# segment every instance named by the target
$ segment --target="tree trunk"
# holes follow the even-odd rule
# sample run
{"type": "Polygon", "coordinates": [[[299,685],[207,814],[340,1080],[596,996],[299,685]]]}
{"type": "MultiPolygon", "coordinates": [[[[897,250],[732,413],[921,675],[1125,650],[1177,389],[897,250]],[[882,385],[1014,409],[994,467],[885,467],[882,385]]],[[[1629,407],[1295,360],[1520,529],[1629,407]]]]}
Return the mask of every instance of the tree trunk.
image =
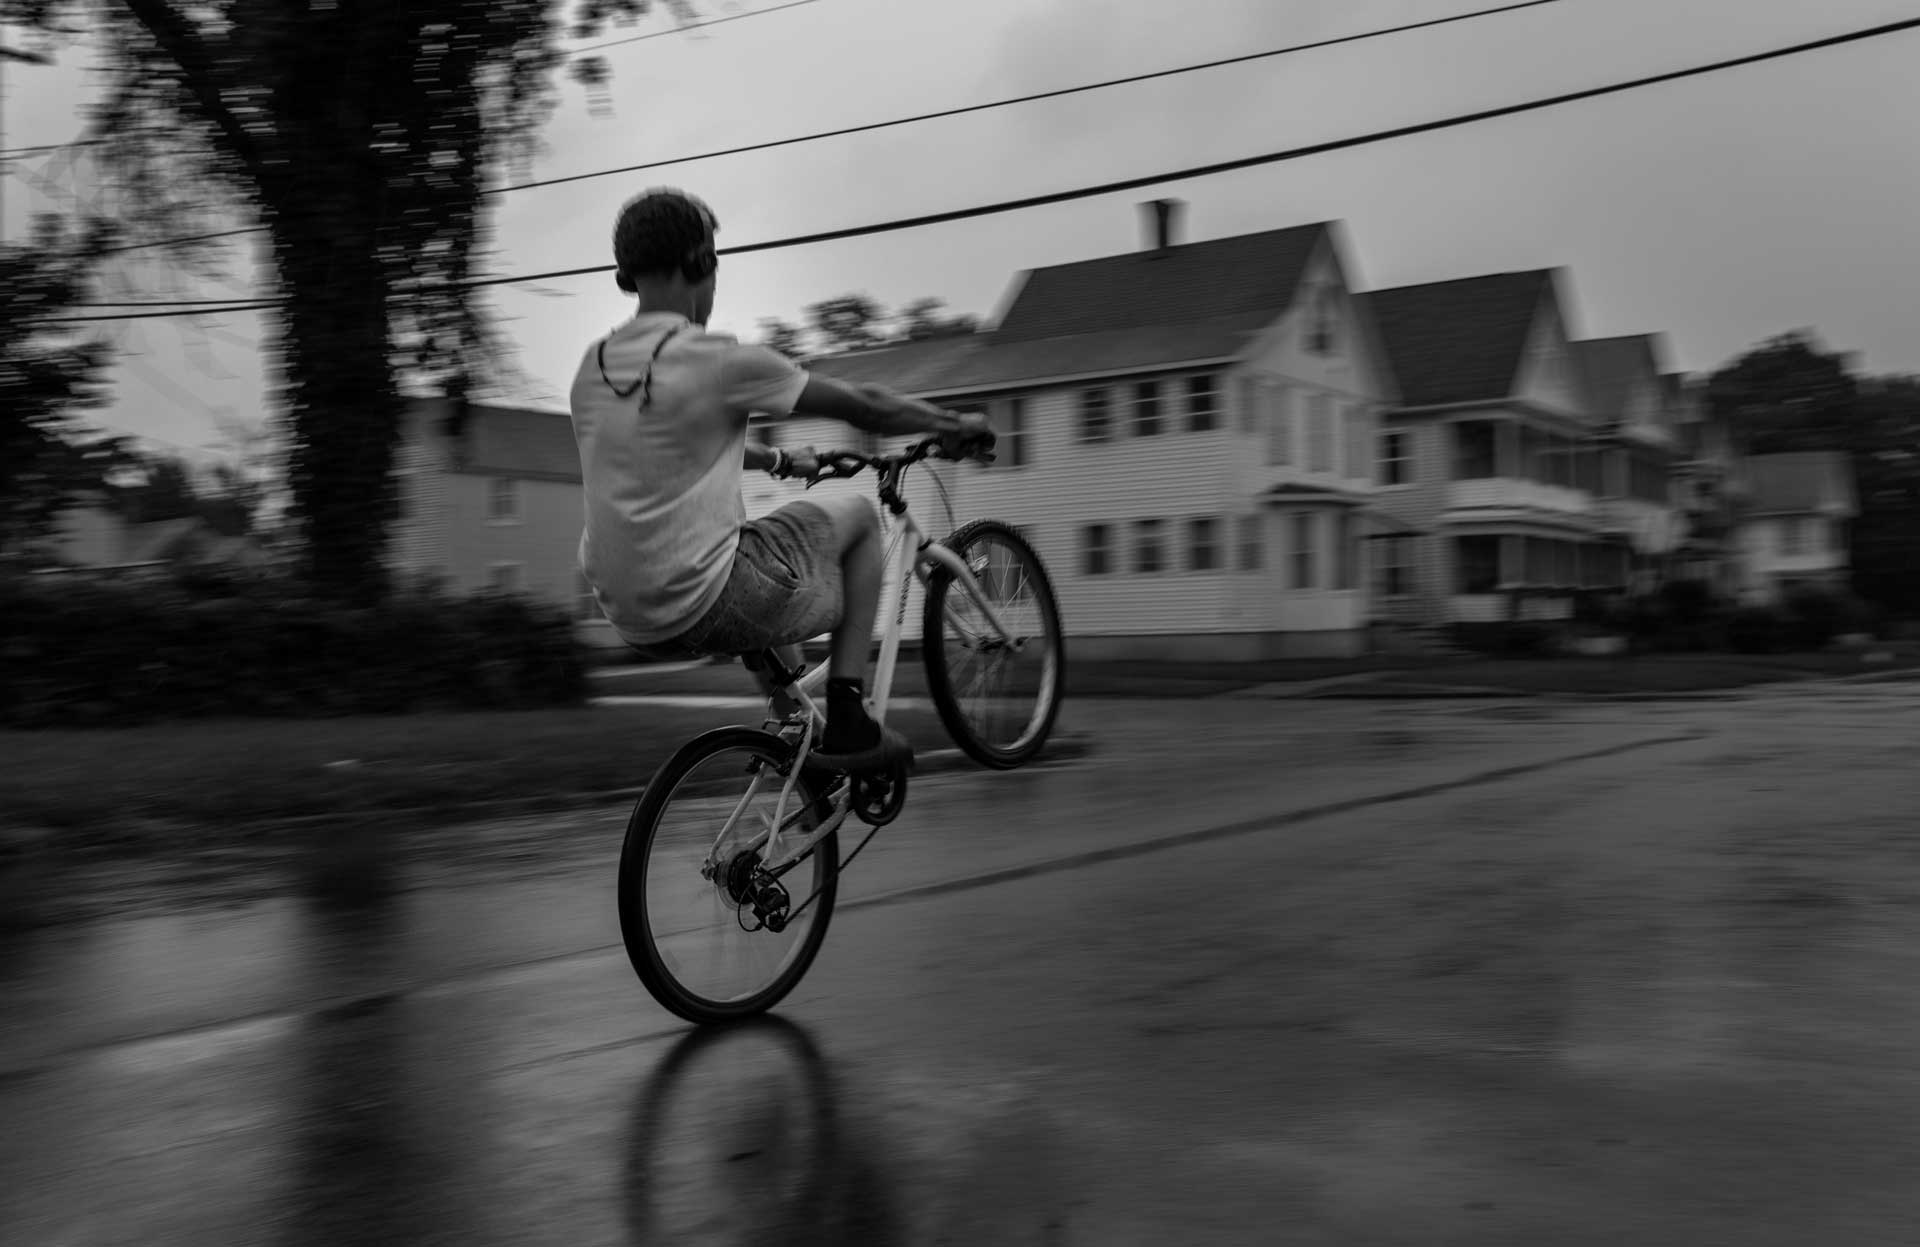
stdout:
{"type": "Polygon", "coordinates": [[[277,217],[274,229],[279,274],[287,299],[283,324],[281,405],[295,421],[288,470],[294,514],[305,535],[306,571],[317,589],[330,596],[362,603],[377,599],[387,588],[384,561],[388,526],[397,508],[390,470],[398,443],[403,404],[391,370],[386,276],[376,254],[377,196],[338,186],[324,199],[312,199],[277,217]]]}

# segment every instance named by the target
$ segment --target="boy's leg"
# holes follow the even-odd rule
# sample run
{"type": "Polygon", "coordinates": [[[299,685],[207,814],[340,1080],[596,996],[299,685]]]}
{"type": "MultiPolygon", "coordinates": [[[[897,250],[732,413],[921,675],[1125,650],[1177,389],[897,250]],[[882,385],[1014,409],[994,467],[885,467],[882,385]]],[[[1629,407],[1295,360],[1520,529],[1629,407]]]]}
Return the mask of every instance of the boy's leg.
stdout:
{"type": "Polygon", "coordinates": [[[874,722],[867,711],[864,696],[885,569],[880,524],[872,504],[859,497],[844,496],[827,499],[808,499],[828,516],[832,549],[821,552],[839,561],[842,585],[840,618],[833,630],[827,694],[828,725],[817,754],[821,763],[849,770],[872,770],[912,759],[912,748],[903,736],[874,722]]]}

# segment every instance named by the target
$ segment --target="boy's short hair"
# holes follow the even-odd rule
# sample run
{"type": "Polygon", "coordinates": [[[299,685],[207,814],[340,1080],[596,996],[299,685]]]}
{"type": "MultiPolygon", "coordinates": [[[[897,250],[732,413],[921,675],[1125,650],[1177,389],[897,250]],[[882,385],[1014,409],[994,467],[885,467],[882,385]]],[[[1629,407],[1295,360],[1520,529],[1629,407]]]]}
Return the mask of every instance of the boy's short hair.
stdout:
{"type": "Polygon", "coordinates": [[[682,272],[690,283],[702,281],[718,267],[713,240],[718,227],[717,218],[703,201],[678,189],[661,187],[644,191],[623,205],[612,235],[619,288],[633,294],[637,278],[682,272]]]}

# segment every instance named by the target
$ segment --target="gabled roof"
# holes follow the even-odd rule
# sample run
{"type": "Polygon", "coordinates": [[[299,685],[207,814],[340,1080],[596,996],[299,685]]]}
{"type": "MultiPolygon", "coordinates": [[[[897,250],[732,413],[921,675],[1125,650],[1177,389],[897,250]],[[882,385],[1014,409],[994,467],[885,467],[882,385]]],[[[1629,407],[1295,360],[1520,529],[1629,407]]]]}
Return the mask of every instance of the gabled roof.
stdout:
{"type": "Polygon", "coordinates": [[[1409,407],[1505,399],[1512,394],[1527,341],[1543,299],[1553,292],[1553,270],[1498,274],[1376,291],[1356,296],[1373,315],[1401,390],[1401,404],[1409,407]]]}
{"type": "Polygon", "coordinates": [[[806,367],[843,380],[876,383],[914,395],[991,389],[1060,378],[1093,376],[1231,359],[1243,353],[1255,337],[1290,308],[1314,252],[1331,234],[1328,222],[1122,254],[1032,270],[1022,277],[1010,305],[995,329],[963,337],[906,344],[810,360],[806,367]]]}
{"type": "Polygon", "coordinates": [[[1328,233],[1327,222],[1121,254],[1035,269],[1027,273],[1015,299],[991,335],[996,345],[1128,330],[1191,325],[1197,322],[1263,313],[1269,322],[1292,305],[1296,289],[1315,250],[1328,233]]]}
{"type": "Polygon", "coordinates": [[[1579,340],[1570,344],[1584,378],[1594,414],[1605,423],[1623,418],[1632,383],[1638,378],[1650,378],[1671,396],[1672,390],[1660,373],[1652,335],[1631,335],[1608,338],[1579,340]]]}
{"type": "Polygon", "coordinates": [[[1743,467],[1748,489],[1748,510],[1756,514],[1834,513],[1851,516],[1859,512],[1852,464],[1846,452],[1801,452],[1754,456],[1745,460],[1743,467]]]}
{"type": "Polygon", "coordinates": [[[582,479],[578,448],[568,414],[474,404],[469,407],[464,437],[464,456],[456,456],[456,471],[578,481],[582,479]]]}
{"type": "Polygon", "coordinates": [[[973,333],[814,358],[802,364],[807,370],[855,384],[874,383],[905,393],[929,393],[945,388],[941,380],[986,346],[988,340],[985,334],[973,333]]]}
{"type": "Polygon", "coordinates": [[[914,344],[812,360],[807,368],[846,381],[877,383],[908,394],[936,394],[995,389],[1052,379],[1120,373],[1234,358],[1274,319],[1272,314],[1261,312],[1214,319],[1195,324],[1117,330],[1001,345],[982,333],[969,340],[954,340],[945,351],[918,350],[933,343],[914,344]]]}

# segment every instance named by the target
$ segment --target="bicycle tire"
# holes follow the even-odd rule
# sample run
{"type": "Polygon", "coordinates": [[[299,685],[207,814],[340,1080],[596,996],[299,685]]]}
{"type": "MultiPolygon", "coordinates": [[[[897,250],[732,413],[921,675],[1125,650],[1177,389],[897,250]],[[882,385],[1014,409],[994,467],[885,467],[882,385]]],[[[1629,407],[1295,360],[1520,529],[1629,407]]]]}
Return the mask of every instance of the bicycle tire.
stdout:
{"type": "Polygon", "coordinates": [[[967,755],[985,767],[1006,771],[1028,763],[1044,748],[1057,719],[1065,687],[1066,657],[1059,606],[1050,578],[1036,551],[1015,529],[1003,522],[989,519],[970,522],[955,530],[943,543],[964,559],[968,548],[988,536],[1017,552],[1038,599],[1050,664],[1044,671],[1040,702],[1022,734],[1009,746],[998,746],[984,739],[963,712],[949,669],[950,649],[945,626],[947,596],[957,580],[951,570],[936,563],[927,580],[923,610],[922,653],[930,698],[947,733],[967,755]]]}
{"type": "MultiPolygon", "coordinates": [[[[756,754],[770,762],[783,763],[792,756],[793,746],[772,733],[748,727],[726,727],[705,732],[682,747],[659,768],[637,801],[627,826],[618,869],[618,910],[623,942],[636,976],[660,1005],[687,1021],[707,1025],[738,1021],[762,1014],[785,998],[806,974],[825,939],[836,901],[839,864],[837,829],[817,842],[807,855],[818,859],[825,878],[807,911],[812,917],[796,954],[765,988],[743,999],[720,1001],[700,995],[677,978],[658,949],[647,910],[647,877],[660,820],[679,787],[705,760],[734,750],[756,754]]],[[[832,808],[816,779],[802,773],[794,794],[811,806],[813,825],[830,814],[832,808]]]]}

